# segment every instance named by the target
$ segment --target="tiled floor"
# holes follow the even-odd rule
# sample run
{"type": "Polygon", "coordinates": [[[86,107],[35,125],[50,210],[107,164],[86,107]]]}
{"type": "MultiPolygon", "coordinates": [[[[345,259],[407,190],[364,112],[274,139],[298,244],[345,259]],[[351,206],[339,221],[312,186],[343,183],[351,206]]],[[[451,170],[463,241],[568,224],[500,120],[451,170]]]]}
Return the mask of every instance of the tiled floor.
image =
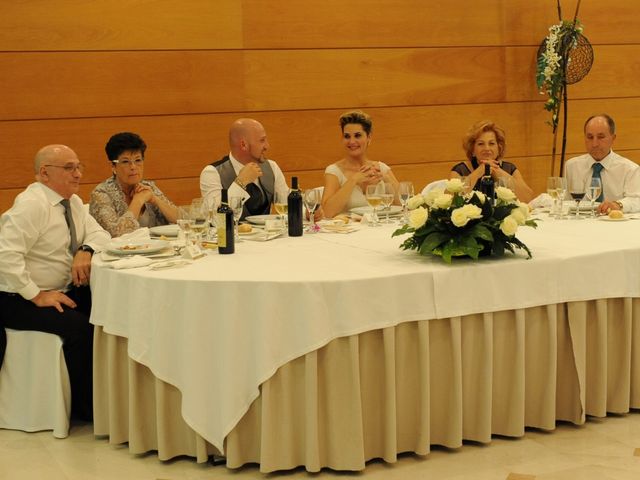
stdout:
{"type": "MultiPolygon", "coordinates": [[[[338,473],[324,470],[319,476],[330,478],[343,477],[364,477],[368,479],[501,480],[640,480],[640,410],[627,415],[589,420],[586,425],[580,427],[562,423],[551,433],[529,430],[522,439],[496,437],[490,445],[467,444],[461,449],[451,450],[436,447],[429,456],[404,455],[394,465],[378,461],[371,462],[363,473],[338,473]]],[[[307,473],[302,469],[280,474],[262,475],[254,465],[234,471],[225,468],[197,464],[192,459],[183,458],[161,463],[153,453],[141,456],[130,455],[125,446],[112,446],[104,439],[95,439],[90,425],[75,425],[68,439],[56,440],[50,432],[28,433],[0,429],[0,480],[42,479],[46,480],[141,479],[154,479],[172,480],[232,478],[236,479],[281,477],[289,479],[314,478],[319,475],[307,473]]]]}

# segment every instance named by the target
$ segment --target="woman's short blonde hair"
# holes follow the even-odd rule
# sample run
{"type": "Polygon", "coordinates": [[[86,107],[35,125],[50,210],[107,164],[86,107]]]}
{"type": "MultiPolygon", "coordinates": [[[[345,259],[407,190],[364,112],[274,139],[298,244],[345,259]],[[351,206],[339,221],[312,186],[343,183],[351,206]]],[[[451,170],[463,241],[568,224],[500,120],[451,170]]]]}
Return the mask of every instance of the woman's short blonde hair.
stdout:
{"type": "Polygon", "coordinates": [[[492,121],[488,120],[484,120],[473,124],[463,138],[462,145],[468,159],[473,163],[473,153],[476,140],[483,132],[494,132],[498,145],[498,159],[501,159],[504,155],[506,148],[506,139],[504,130],[492,121]]]}
{"type": "Polygon", "coordinates": [[[342,114],[339,119],[341,129],[344,133],[344,127],[348,124],[357,124],[361,125],[364,131],[370,136],[372,129],[372,121],[371,117],[367,114],[360,110],[353,110],[342,114]]]}

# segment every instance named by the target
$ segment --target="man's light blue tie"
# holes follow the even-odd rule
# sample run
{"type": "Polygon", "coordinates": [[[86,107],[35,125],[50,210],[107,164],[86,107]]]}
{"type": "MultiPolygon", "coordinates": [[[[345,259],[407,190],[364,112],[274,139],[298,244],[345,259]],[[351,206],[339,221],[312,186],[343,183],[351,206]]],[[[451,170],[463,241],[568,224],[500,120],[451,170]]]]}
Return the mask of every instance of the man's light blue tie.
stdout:
{"type": "Polygon", "coordinates": [[[593,173],[592,178],[596,178],[600,179],[601,185],[602,186],[600,196],[595,200],[601,203],[604,199],[604,185],[601,178],[601,172],[604,168],[602,164],[598,162],[595,162],[592,167],[593,169],[593,173]]]}

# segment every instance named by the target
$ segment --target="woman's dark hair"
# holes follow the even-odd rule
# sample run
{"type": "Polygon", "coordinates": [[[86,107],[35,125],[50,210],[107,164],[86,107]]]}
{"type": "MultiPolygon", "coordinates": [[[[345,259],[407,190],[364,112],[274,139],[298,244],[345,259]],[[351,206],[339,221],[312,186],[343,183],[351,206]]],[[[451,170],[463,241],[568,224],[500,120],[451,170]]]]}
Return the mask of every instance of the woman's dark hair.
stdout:
{"type": "Polygon", "coordinates": [[[344,127],[348,124],[357,124],[361,125],[364,131],[370,136],[372,129],[372,121],[371,117],[367,114],[359,110],[353,110],[345,113],[341,115],[339,121],[342,132],[344,132],[344,127]]]}
{"type": "Polygon", "coordinates": [[[143,139],[137,134],[129,132],[122,132],[114,135],[110,138],[105,146],[105,151],[109,160],[113,162],[125,151],[140,151],[144,159],[145,151],[147,147],[143,139]]]}

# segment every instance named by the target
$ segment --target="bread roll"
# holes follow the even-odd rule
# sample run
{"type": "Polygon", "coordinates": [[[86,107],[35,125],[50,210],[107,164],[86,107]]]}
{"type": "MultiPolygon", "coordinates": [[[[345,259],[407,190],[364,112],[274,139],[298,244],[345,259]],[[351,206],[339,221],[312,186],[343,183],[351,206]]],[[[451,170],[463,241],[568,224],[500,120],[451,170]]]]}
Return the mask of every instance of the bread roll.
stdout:
{"type": "Polygon", "coordinates": [[[238,232],[241,233],[250,233],[252,230],[252,226],[248,224],[240,224],[238,227],[238,232]]]}
{"type": "Polygon", "coordinates": [[[620,210],[611,210],[608,215],[610,219],[618,219],[623,218],[624,215],[622,211],[620,210]]]}
{"type": "Polygon", "coordinates": [[[348,224],[350,220],[349,216],[345,214],[339,214],[334,217],[334,220],[339,220],[343,222],[344,224],[348,224]]]}

